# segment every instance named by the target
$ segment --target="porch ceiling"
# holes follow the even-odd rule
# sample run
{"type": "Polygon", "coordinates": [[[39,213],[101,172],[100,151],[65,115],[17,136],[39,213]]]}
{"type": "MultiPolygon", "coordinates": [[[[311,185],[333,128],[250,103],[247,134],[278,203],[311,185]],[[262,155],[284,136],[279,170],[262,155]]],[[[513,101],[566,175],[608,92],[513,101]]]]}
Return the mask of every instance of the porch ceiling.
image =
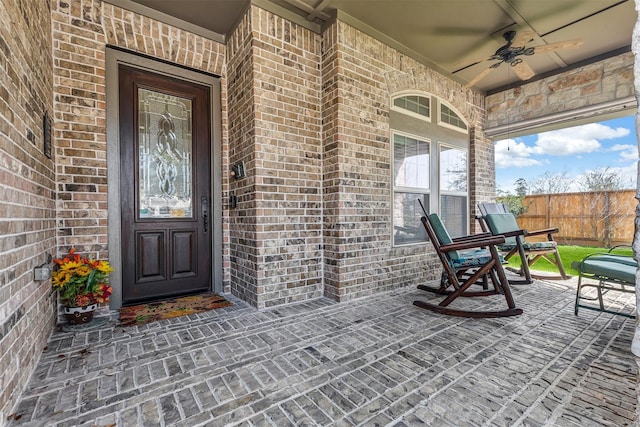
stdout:
{"type": "MultiPolygon", "coordinates": [[[[497,61],[484,61],[506,42],[502,36],[506,30],[530,31],[532,40],[526,46],[539,46],[574,39],[582,39],[583,43],[580,47],[563,49],[548,53],[539,52],[524,59],[535,74],[534,78],[551,74],[573,66],[581,65],[629,50],[636,18],[634,0],[355,0],[180,0],[107,0],[125,7],[129,5],[160,13],[156,18],[171,17],[224,36],[230,32],[247,6],[251,2],[281,15],[285,15],[317,31],[335,16],[388,43],[416,59],[465,84],[497,61]]],[[[472,86],[486,93],[492,93],[517,84],[521,81],[508,64],[502,64],[472,86]]]]}

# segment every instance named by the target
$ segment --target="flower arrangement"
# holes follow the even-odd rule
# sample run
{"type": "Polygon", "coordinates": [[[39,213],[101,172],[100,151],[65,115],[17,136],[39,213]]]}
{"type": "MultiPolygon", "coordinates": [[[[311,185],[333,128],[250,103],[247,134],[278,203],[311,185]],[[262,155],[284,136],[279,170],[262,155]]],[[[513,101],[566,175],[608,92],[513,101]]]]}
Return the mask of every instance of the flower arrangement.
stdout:
{"type": "Polygon", "coordinates": [[[68,307],[80,307],[107,302],[112,292],[112,287],[108,285],[109,275],[113,270],[107,260],[93,260],[87,257],[82,257],[72,248],[64,258],[54,260],[56,267],[52,275],[52,285],[59,293],[62,304],[68,307]]]}

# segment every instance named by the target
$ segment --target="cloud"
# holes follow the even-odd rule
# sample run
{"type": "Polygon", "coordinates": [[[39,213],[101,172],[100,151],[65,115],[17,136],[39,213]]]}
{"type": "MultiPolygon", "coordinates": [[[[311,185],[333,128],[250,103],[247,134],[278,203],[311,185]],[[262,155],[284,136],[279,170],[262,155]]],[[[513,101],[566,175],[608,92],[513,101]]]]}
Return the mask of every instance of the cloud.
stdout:
{"type": "Polygon", "coordinates": [[[616,168],[611,169],[618,172],[622,178],[622,182],[623,188],[632,189],[637,188],[638,170],[637,163],[632,164],[624,167],[616,168]]]}
{"type": "Polygon", "coordinates": [[[495,145],[495,162],[496,168],[520,167],[537,166],[543,164],[539,161],[530,157],[532,153],[532,148],[527,146],[525,143],[511,139],[505,140],[497,141],[495,145]]]}
{"type": "Polygon", "coordinates": [[[612,151],[616,151],[620,152],[621,161],[638,161],[638,149],[637,145],[625,144],[617,144],[609,148],[612,151]]]}
{"type": "MultiPolygon", "coordinates": [[[[607,167],[609,173],[614,173],[619,175],[621,179],[620,183],[622,189],[633,189],[637,188],[638,169],[636,163],[634,163],[629,165],[621,167],[607,167]]],[[[582,184],[584,182],[585,176],[594,170],[587,170],[582,173],[572,178],[572,182],[569,191],[577,192],[586,191],[582,184]]]]}
{"type": "Polygon", "coordinates": [[[600,140],[604,140],[620,138],[626,136],[630,133],[629,129],[620,127],[615,129],[598,123],[589,124],[570,128],[547,132],[539,134],[534,146],[531,152],[538,155],[571,156],[599,151],[602,147],[600,140]]]}

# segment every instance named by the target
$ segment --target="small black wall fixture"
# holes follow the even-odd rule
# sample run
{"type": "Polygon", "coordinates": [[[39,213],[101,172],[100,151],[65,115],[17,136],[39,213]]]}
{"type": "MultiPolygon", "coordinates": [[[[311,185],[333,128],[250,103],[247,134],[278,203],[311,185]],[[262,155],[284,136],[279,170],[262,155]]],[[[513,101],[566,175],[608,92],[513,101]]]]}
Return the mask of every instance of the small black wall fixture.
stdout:
{"type": "Polygon", "coordinates": [[[232,165],[231,170],[231,176],[237,180],[237,179],[246,178],[244,162],[242,161],[232,165]]]}
{"type": "Polygon", "coordinates": [[[50,116],[46,110],[43,117],[43,151],[46,157],[50,159],[52,158],[51,146],[52,130],[52,122],[50,116]]]}

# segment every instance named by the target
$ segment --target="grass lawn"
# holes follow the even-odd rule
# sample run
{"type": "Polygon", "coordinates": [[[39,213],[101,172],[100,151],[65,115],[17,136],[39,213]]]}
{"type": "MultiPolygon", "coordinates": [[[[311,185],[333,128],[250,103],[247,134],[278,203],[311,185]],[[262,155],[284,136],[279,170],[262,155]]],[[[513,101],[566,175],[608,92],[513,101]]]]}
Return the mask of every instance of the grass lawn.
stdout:
{"type": "MultiPolygon", "coordinates": [[[[576,276],[580,273],[571,267],[571,263],[574,261],[579,261],[589,254],[607,252],[608,248],[596,247],[572,246],[558,246],[559,253],[563,263],[566,273],[572,276],[576,276]]],[[[532,270],[551,272],[557,272],[557,268],[550,263],[545,259],[541,259],[533,265],[532,270]]],[[[508,264],[510,267],[519,268],[521,263],[519,256],[515,256],[510,259],[508,264]]],[[[623,249],[616,249],[615,254],[632,255],[632,251],[631,248],[625,248],[623,249]]]]}

